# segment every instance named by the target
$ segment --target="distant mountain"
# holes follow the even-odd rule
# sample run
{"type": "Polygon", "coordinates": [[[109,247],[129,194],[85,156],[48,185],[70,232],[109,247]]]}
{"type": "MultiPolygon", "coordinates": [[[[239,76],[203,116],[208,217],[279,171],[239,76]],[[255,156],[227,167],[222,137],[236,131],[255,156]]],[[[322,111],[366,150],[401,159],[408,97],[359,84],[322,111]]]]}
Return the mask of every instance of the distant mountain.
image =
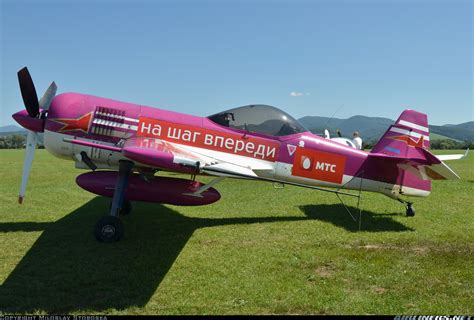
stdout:
{"type": "MultiPolygon", "coordinates": [[[[315,134],[323,134],[325,129],[329,130],[332,137],[336,136],[336,130],[340,130],[342,135],[346,137],[351,137],[354,131],[358,131],[365,142],[374,142],[380,139],[389,126],[393,124],[394,120],[378,117],[370,117],[358,115],[346,119],[342,119],[313,116],[308,116],[298,119],[304,126],[315,134]]],[[[474,121],[454,125],[451,124],[440,126],[429,125],[430,132],[436,134],[431,138],[438,139],[450,139],[464,141],[474,141],[474,121]]]]}
{"type": "Polygon", "coordinates": [[[352,137],[352,134],[355,130],[359,132],[361,136],[365,141],[369,141],[381,136],[394,121],[388,118],[372,117],[358,115],[346,119],[342,119],[312,116],[304,117],[298,120],[307,128],[315,134],[323,134],[325,129],[329,130],[332,137],[337,135],[336,131],[340,130],[342,136],[348,137],[352,137]]]}
{"type": "Polygon", "coordinates": [[[306,116],[299,119],[297,120],[303,125],[310,130],[318,128],[322,128],[323,131],[325,129],[323,128],[328,128],[328,126],[333,127],[339,127],[340,123],[341,123],[345,120],[343,119],[334,118],[315,116],[306,116]]]}
{"type": "Polygon", "coordinates": [[[474,131],[474,121],[470,121],[468,122],[467,122],[455,125],[451,124],[447,124],[443,126],[445,127],[455,127],[463,129],[468,129],[466,130],[474,131]]]}
{"type": "Polygon", "coordinates": [[[430,126],[430,132],[439,134],[455,139],[465,141],[470,141],[474,140],[474,122],[468,122],[468,123],[459,124],[459,125],[430,126]],[[465,124],[469,124],[470,123],[470,127],[465,124]]]}
{"type": "Polygon", "coordinates": [[[10,133],[17,132],[26,131],[25,129],[15,125],[10,125],[6,126],[0,127],[0,134],[6,133],[10,133]]]}

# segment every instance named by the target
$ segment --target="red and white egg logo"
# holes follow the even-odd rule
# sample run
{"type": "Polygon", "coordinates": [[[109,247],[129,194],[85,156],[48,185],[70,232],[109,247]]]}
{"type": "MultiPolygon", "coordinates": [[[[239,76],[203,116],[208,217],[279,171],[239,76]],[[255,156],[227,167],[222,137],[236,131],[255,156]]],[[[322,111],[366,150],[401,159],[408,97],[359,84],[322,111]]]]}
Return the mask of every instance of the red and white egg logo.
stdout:
{"type": "Polygon", "coordinates": [[[312,159],[306,156],[302,156],[301,159],[301,163],[300,165],[302,169],[306,170],[311,171],[312,163],[313,162],[312,159]]]}

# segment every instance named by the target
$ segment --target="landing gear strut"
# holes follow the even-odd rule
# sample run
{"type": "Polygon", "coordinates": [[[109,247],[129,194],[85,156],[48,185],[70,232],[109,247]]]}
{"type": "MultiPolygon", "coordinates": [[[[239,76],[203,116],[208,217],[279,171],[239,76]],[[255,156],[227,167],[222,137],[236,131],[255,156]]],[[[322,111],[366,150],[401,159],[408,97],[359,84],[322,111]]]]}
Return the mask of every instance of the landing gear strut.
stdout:
{"type": "MultiPolygon", "coordinates": [[[[133,209],[131,201],[124,199],[122,206],[119,212],[119,216],[125,215],[129,215],[133,209]]],[[[112,200],[109,207],[109,211],[112,207],[112,200]]]]}
{"type": "Polygon", "coordinates": [[[123,225],[119,217],[119,213],[126,214],[124,210],[128,208],[128,214],[131,209],[130,203],[126,200],[124,200],[124,194],[128,185],[128,179],[132,171],[134,164],[133,162],[125,160],[119,160],[119,175],[115,187],[114,195],[112,201],[109,215],[102,218],[98,221],[95,227],[95,236],[98,241],[105,242],[112,242],[120,240],[124,234],[124,230],[123,225]]]}

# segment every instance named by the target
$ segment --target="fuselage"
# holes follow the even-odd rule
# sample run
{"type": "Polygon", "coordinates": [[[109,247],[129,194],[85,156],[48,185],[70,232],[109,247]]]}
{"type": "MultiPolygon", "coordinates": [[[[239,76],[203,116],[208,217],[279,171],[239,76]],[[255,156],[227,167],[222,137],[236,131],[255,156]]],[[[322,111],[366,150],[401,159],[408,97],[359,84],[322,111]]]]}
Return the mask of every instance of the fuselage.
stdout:
{"type": "MultiPolygon", "coordinates": [[[[425,196],[429,194],[430,186],[422,184],[408,173],[402,175],[396,165],[385,165],[368,161],[368,152],[352,148],[307,132],[280,136],[273,136],[221,126],[206,118],[92,96],[74,93],[65,93],[55,97],[49,109],[44,131],[44,140],[46,149],[55,156],[75,161],[77,168],[88,168],[81,160],[81,152],[85,152],[99,169],[114,169],[118,167],[118,161],[127,158],[120,152],[70,143],[64,140],[72,138],[112,146],[120,146],[128,139],[136,137],[146,137],[145,143],[152,143],[156,138],[217,159],[253,169],[257,175],[283,182],[291,182],[305,185],[364,190],[378,192],[394,197],[400,195],[425,196]]],[[[145,163],[136,163],[136,167],[146,169],[150,167],[145,163]]],[[[166,168],[175,171],[182,171],[175,167],[166,168]]],[[[182,172],[189,172],[183,168],[182,172]]]]}

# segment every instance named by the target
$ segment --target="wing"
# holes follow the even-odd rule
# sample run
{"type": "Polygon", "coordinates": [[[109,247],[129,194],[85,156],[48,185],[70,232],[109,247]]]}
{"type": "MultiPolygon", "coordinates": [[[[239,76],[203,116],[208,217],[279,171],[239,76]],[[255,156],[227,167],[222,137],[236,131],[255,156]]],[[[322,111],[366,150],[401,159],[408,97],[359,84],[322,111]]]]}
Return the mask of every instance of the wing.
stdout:
{"type": "Polygon", "coordinates": [[[149,166],[176,171],[185,171],[198,170],[213,175],[220,176],[246,178],[250,179],[255,178],[272,176],[274,172],[274,167],[267,162],[263,162],[253,158],[239,156],[237,155],[220,153],[188,146],[185,146],[162,140],[144,137],[135,137],[127,140],[122,147],[114,146],[76,139],[64,139],[65,142],[117,152],[121,152],[126,157],[132,160],[149,166]]]}
{"type": "Polygon", "coordinates": [[[155,139],[142,137],[128,139],[125,143],[122,149],[122,153],[128,158],[137,162],[158,168],[161,168],[180,171],[184,168],[198,169],[203,172],[213,175],[222,176],[234,176],[236,177],[259,178],[255,171],[273,171],[273,167],[263,165],[250,159],[242,166],[240,159],[234,159],[226,155],[224,159],[215,154],[204,154],[204,151],[196,148],[181,145],[159,139],[155,139]]]}
{"type": "Polygon", "coordinates": [[[182,151],[174,147],[174,145],[158,139],[142,138],[131,138],[126,141],[122,149],[124,156],[140,163],[159,168],[171,169],[175,169],[176,165],[195,167],[200,161],[204,164],[208,163],[209,159],[200,158],[182,151]]]}

